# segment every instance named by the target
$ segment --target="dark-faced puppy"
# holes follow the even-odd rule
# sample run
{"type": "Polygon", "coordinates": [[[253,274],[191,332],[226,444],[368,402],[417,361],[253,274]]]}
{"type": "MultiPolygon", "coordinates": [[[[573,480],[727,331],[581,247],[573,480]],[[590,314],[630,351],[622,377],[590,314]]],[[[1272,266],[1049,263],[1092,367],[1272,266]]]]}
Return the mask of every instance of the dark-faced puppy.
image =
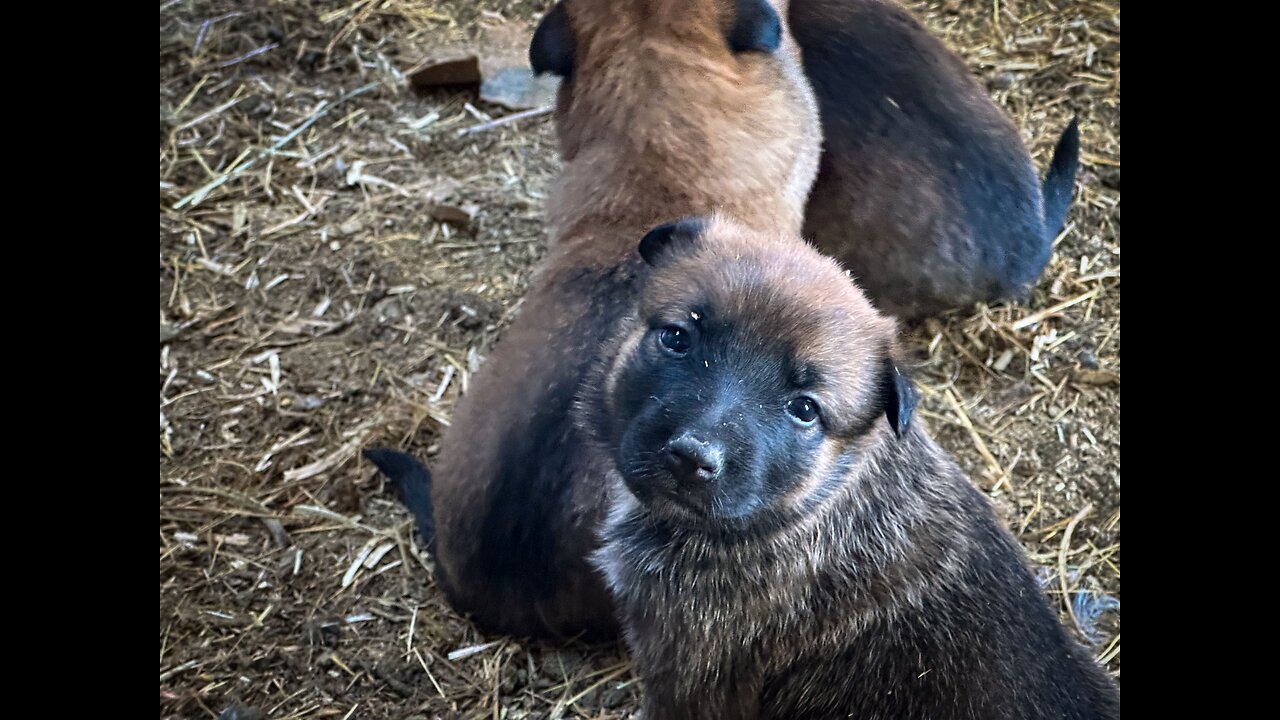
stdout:
{"type": "Polygon", "coordinates": [[[1078,132],[1074,122],[1063,132],[1042,184],[1016,128],[969,72],[962,60],[931,35],[911,14],[891,0],[793,0],[788,15],[819,103],[826,145],[808,206],[804,233],[821,250],[841,260],[881,309],[906,319],[969,306],[976,302],[1025,297],[1046,264],[1070,203],[1077,162],[1078,132]]]}
{"type": "Polygon", "coordinates": [[[596,560],[608,577],[636,668],[644,681],[646,718],[852,718],[893,720],[1118,718],[1118,691],[1095,662],[1060,626],[1014,540],[999,524],[988,503],[914,418],[916,391],[894,362],[895,323],[877,312],[835,263],[793,236],[755,233],[722,218],[668,224],[647,235],[639,251],[652,267],[635,311],[620,323],[611,353],[594,370],[578,410],[579,426],[610,462],[610,508],[596,560]]]}
{"type": "Polygon", "coordinates": [[[458,404],[431,478],[418,464],[383,462],[424,531],[434,531],[437,579],[451,603],[487,630],[535,636],[608,635],[616,632],[615,615],[602,578],[586,559],[598,543],[596,529],[604,511],[604,479],[613,459],[594,450],[571,420],[570,409],[588,370],[599,357],[617,352],[603,343],[634,302],[637,282],[645,267],[635,251],[635,240],[664,219],[725,208],[751,227],[796,233],[800,229],[804,201],[816,171],[820,134],[817,111],[779,7],[760,0],[567,0],[554,6],[537,29],[530,52],[535,69],[563,74],[556,114],[564,165],[547,204],[553,242],[521,309],[458,404]],[[429,485],[432,509],[420,503],[429,485]]]}

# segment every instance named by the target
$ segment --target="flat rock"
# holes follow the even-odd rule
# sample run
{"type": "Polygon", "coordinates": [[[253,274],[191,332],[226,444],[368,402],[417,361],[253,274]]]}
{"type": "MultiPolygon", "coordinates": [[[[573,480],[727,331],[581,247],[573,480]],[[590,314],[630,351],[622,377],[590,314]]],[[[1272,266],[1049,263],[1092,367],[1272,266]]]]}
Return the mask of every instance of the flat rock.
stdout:
{"type": "Polygon", "coordinates": [[[521,66],[506,66],[496,70],[483,81],[480,90],[480,97],[483,101],[499,105],[511,110],[524,110],[553,105],[559,83],[559,77],[547,74],[537,78],[529,67],[521,66]]]}

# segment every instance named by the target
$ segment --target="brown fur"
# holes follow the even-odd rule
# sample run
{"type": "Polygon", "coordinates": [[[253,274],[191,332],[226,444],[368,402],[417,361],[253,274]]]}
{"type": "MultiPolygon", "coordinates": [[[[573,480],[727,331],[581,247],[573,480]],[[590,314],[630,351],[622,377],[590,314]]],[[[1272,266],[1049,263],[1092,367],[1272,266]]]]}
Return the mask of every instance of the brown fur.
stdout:
{"type": "Polygon", "coordinates": [[[826,142],[819,172],[806,211],[805,237],[850,268],[880,309],[907,319],[986,301],[1024,297],[1046,263],[1070,199],[1077,152],[1069,143],[1059,146],[1043,188],[1017,128],[974,78],[962,60],[894,0],[793,0],[789,16],[819,103],[826,142]]]}
{"type": "MultiPolygon", "coordinates": [[[[561,85],[556,116],[566,170],[549,198],[547,214],[553,237],[592,236],[602,224],[625,223],[638,232],[679,216],[684,209],[717,207],[755,227],[800,228],[821,142],[815,102],[803,77],[794,41],[785,33],[782,47],[773,57],[755,52],[735,56],[726,49],[722,32],[735,3],[679,0],[633,1],[612,3],[566,2],[578,39],[575,77],[561,85]]],[[[633,252],[634,246],[592,241],[592,245],[633,252]]],[[[785,16],[786,3],[774,3],[785,16]]]]}
{"type": "Polygon", "coordinates": [[[606,454],[616,453],[636,426],[651,422],[696,423],[729,393],[731,411],[709,427],[748,425],[764,436],[737,448],[744,456],[789,452],[790,490],[770,497],[749,516],[720,520],[692,513],[662,496],[639,500],[634,488],[649,481],[643,474],[624,480],[625,456],[609,473],[610,510],[596,561],[608,576],[637,671],[645,683],[646,718],[784,718],[981,719],[1118,717],[1118,696],[1095,662],[1063,632],[1024,562],[1021,548],[996,520],[988,503],[916,420],[899,436],[886,419],[885,369],[893,354],[895,323],[880,315],[835,263],[793,237],[755,233],[723,218],[712,220],[697,243],[658,267],[642,291],[638,311],[618,327],[620,352],[603,360],[578,410],[580,424],[606,454]],[[770,425],[769,372],[792,363],[808,364],[818,380],[803,389],[822,409],[820,444],[798,454],[786,449],[791,435],[811,430],[770,425]],[[653,329],[693,315],[705,319],[706,363],[649,356],[634,336],[653,338],[653,329]],[[692,375],[697,397],[663,394],[692,375]],[[648,394],[664,411],[646,415],[632,399],[648,394]]]}
{"type": "Polygon", "coordinates": [[[752,227],[797,232],[804,201],[815,173],[820,135],[815,105],[788,34],[777,53],[730,53],[722,36],[735,4],[728,0],[628,0],[621,2],[566,0],[565,5],[577,45],[574,76],[561,87],[556,115],[565,167],[547,203],[552,245],[522,308],[459,403],[435,467],[434,493],[439,579],[451,602],[487,628],[519,635],[609,634],[614,628],[612,608],[600,577],[584,558],[595,545],[595,522],[602,514],[601,480],[607,473],[608,459],[590,451],[566,413],[587,368],[602,351],[601,342],[631,305],[641,267],[635,245],[651,226],[671,218],[723,208],[752,227]]]}

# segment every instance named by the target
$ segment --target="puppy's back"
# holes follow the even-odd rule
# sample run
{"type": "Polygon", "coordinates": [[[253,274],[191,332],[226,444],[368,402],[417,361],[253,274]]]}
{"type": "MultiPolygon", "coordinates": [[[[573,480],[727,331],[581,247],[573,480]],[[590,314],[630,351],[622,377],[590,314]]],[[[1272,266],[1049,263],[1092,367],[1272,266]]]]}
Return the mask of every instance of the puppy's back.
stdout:
{"type": "Polygon", "coordinates": [[[907,10],[885,0],[794,0],[789,18],[821,110],[825,141],[819,175],[808,202],[805,232],[820,249],[843,260],[882,309],[907,317],[934,313],[957,306],[1020,294],[1037,277],[1048,258],[1054,227],[1047,229],[1040,183],[1017,129],[978,84],[960,58],[929,33],[907,10]]]}
{"type": "Polygon", "coordinates": [[[1025,560],[1023,548],[999,523],[985,498],[931,440],[916,436],[910,455],[929,469],[932,478],[920,478],[948,498],[948,507],[936,507],[953,531],[932,538],[926,529],[916,539],[922,552],[933,542],[967,547],[955,574],[938,572],[938,579],[925,583],[918,599],[875,614],[838,653],[804,654],[791,669],[787,680],[768,687],[763,704],[774,718],[851,716],[871,720],[918,718],[965,720],[1115,720],[1119,718],[1118,690],[1085,647],[1071,637],[1058,620],[1025,560]]]}
{"type": "Polygon", "coordinates": [[[432,475],[440,583],[455,607],[468,612],[484,628],[516,635],[569,636],[583,630],[602,636],[616,626],[608,593],[585,557],[593,547],[609,459],[587,449],[569,411],[584,375],[617,322],[633,304],[639,261],[635,243],[656,223],[721,207],[742,211],[746,221],[798,230],[807,191],[816,170],[819,130],[816,110],[791,37],[771,38],[767,27],[781,27],[779,16],[760,0],[564,0],[545,16],[534,38],[533,63],[564,75],[556,115],[565,166],[547,201],[552,243],[520,311],[457,406],[432,475]],[[780,42],[779,48],[733,50],[733,34],[744,16],[764,32],[743,32],[744,41],[780,42]]]}

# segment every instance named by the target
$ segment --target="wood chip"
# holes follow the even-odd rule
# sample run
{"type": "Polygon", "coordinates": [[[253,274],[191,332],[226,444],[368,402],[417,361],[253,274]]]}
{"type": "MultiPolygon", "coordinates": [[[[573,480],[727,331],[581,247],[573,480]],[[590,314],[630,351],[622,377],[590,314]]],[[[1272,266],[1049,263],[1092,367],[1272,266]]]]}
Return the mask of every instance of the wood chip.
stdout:
{"type": "Polygon", "coordinates": [[[441,203],[432,206],[430,213],[433,218],[440,221],[450,222],[464,227],[469,226],[479,209],[477,205],[472,204],[454,205],[441,203]]]}
{"type": "Polygon", "coordinates": [[[434,59],[423,62],[406,73],[411,86],[417,89],[455,85],[472,85],[480,83],[482,79],[478,56],[471,55],[438,60],[434,59]]]}
{"type": "Polygon", "coordinates": [[[1084,368],[1078,368],[1072,372],[1072,380],[1077,383],[1096,386],[1120,386],[1120,377],[1119,373],[1107,370],[1095,370],[1084,368]]]}

